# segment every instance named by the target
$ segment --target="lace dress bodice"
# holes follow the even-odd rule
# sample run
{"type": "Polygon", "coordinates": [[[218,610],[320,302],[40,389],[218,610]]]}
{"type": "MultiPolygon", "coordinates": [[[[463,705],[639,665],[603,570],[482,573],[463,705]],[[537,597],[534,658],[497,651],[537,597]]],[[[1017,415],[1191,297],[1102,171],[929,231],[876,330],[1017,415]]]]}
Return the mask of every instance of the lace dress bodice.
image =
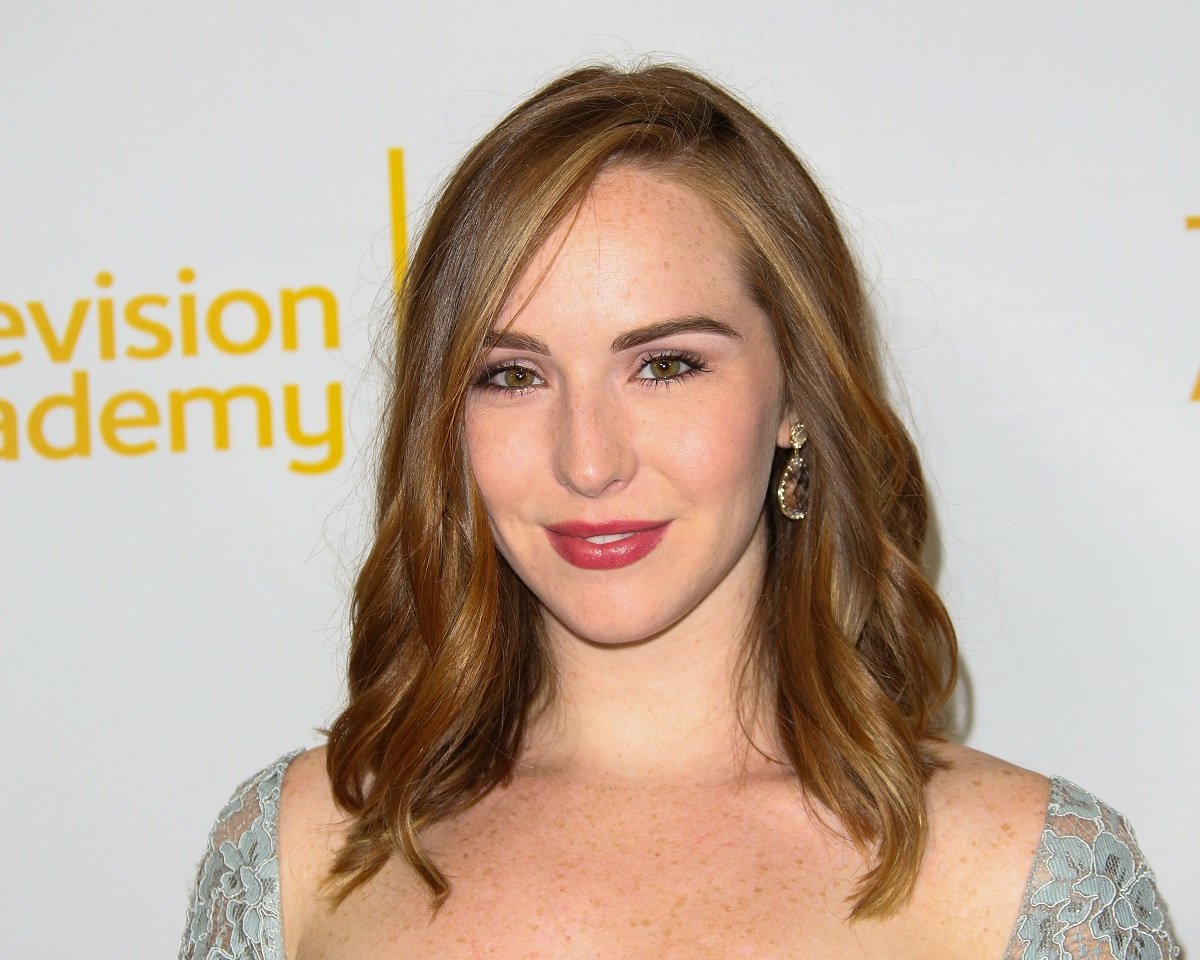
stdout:
{"type": "MultiPolygon", "coordinates": [[[[1180,957],[1152,874],[1124,817],[1085,790],[1062,778],[1053,778],[1041,842],[1032,863],[1023,901],[1002,960],[1167,960],[1180,957]]],[[[198,871],[180,951],[180,960],[284,960],[277,851],[277,816],[281,784],[288,765],[300,750],[282,757],[241,785],[219,815],[198,871]]]]}
{"type": "Polygon", "coordinates": [[[198,871],[180,951],[180,960],[284,960],[277,851],[277,814],[283,776],[292,759],[303,751],[289,752],[242,784],[219,813],[198,871]]]}

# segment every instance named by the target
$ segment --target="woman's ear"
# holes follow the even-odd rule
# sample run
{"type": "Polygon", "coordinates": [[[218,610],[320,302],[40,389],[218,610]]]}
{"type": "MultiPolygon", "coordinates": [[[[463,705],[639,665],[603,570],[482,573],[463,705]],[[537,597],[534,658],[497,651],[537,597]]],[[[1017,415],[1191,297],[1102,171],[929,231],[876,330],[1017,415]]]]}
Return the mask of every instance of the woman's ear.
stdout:
{"type": "Polygon", "coordinates": [[[790,434],[792,425],[800,421],[799,415],[794,411],[788,410],[784,412],[784,416],[780,423],[777,435],[777,446],[784,449],[791,447],[791,439],[790,434]]]}

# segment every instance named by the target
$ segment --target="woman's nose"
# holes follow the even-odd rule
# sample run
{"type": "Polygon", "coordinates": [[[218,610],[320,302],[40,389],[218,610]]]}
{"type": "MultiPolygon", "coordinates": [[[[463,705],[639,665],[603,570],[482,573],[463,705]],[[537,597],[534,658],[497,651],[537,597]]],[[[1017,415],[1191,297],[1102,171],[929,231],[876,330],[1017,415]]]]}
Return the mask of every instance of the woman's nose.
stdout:
{"type": "Polygon", "coordinates": [[[620,489],[630,481],[636,469],[637,461],[633,438],[616,400],[604,392],[590,393],[580,391],[566,397],[556,416],[554,446],[555,466],[558,480],[565,486],[586,497],[593,498],[620,489]]]}

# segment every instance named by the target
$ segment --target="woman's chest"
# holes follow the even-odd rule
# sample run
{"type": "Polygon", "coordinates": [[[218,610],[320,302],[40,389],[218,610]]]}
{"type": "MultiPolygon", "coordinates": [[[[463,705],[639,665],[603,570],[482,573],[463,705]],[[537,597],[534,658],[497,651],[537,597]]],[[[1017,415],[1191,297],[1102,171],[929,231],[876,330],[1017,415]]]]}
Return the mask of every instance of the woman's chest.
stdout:
{"type": "Polygon", "coordinates": [[[684,799],[606,807],[601,796],[589,802],[498,804],[430,832],[429,852],[452,884],[452,895],[435,915],[430,913],[426,889],[409,868],[395,861],[336,910],[316,918],[306,931],[296,960],[400,960],[546,957],[558,960],[660,957],[699,958],[898,957],[939,955],[905,916],[883,923],[848,924],[849,900],[863,867],[856,850],[817,826],[794,801],[700,803],[684,799]]]}

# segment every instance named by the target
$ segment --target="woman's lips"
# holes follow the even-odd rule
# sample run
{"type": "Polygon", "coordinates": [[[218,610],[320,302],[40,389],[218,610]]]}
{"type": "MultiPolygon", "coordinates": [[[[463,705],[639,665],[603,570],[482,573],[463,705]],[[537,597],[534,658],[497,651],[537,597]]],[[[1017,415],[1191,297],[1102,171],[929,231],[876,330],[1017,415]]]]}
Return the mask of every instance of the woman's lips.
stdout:
{"type": "Polygon", "coordinates": [[[579,568],[602,570],[627,566],[646,556],[657,546],[665,534],[670,521],[613,520],[596,523],[570,521],[545,527],[547,536],[553,548],[566,561],[579,568]],[[592,542],[603,539],[609,542],[592,542]]]}

